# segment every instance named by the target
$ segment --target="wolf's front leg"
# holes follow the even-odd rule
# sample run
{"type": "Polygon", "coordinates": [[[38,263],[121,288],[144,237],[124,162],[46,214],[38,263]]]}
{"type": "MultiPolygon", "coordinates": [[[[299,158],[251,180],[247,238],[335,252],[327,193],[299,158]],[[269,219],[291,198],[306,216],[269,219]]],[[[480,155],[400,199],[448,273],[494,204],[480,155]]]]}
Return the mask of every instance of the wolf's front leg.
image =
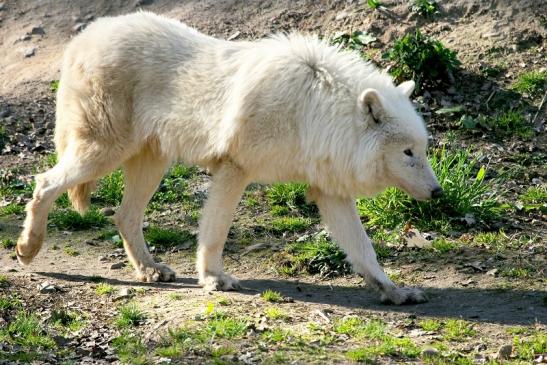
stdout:
{"type": "Polygon", "coordinates": [[[427,301],[425,294],[419,289],[403,287],[399,288],[387,277],[378,263],[374,249],[370,240],[363,228],[357,213],[354,199],[329,196],[317,191],[312,191],[312,198],[318,204],[323,221],[328,227],[335,239],[347,255],[347,259],[352,265],[354,271],[364,277],[367,284],[380,292],[382,301],[396,304],[411,303],[418,303],[427,301]]]}
{"type": "Polygon", "coordinates": [[[199,245],[197,255],[197,269],[199,277],[199,284],[207,290],[230,290],[239,288],[239,283],[236,278],[224,273],[223,268],[222,255],[223,249],[236,207],[248,182],[246,175],[241,169],[231,162],[226,162],[214,173],[199,228],[199,245]]]}

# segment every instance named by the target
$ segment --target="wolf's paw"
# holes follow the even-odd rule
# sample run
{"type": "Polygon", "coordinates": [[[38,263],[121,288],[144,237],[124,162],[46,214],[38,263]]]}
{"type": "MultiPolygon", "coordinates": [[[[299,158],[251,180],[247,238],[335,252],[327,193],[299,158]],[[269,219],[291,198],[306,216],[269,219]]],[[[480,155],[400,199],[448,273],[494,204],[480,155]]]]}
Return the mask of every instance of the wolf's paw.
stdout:
{"type": "Polygon", "coordinates": [[[236,290],[241,289],[241,287],[238,279],[228,274],[223,273],[219,274],[205,273],[207,274],[203,275],[199,281],[199,285],[201,285],[205,290],[210,291],[223,291],[236,290]]]}
{"type": "Polygon", "coordinates": [[[413,304],[427,302],[428,299],[425,293],[421,290],[415,288],[405,287],[397,288],[387,291],[383,291],[381,294],[381,299],[382,303],[399,305],[404,304],[413,304]]]}
{"type": "Polygon", "coordinates": [[[29,265],[40,250],[42,245],[43,239],[43,235],[36,235],[31,232],[27,234],[23,233],[18,240],[16,248],[16,252],[19,263],[23,265],[29,265]]]}
{"type": "Polygon", "coordinates": [[[175,272],[166,265],[156,263],[151,266],[145,267],[137,274],[139,280],[145,282],[159,282],[157,281],[165,282],[174,281],[176,276],[175,272]]]}

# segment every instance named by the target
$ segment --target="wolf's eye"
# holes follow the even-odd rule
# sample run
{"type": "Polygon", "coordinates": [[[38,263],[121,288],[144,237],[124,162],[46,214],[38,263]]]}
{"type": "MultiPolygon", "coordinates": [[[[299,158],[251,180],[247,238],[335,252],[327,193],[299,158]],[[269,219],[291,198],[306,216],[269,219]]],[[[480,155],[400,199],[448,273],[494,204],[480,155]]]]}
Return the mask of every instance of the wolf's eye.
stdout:
{"type": "Polygon", "coordinates": [[[414,156],[413,155],[412,151],[410,149],[406,149],[405,151],[404,149],[404,154],[410,157],[414,156]]]}

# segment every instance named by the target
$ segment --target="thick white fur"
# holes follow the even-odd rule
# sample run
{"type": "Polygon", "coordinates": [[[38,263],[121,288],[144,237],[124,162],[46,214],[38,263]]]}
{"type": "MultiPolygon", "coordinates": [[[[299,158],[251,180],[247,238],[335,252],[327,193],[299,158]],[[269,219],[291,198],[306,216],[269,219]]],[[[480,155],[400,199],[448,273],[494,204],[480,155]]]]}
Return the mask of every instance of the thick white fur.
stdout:
{"type": "Polygon", "coordinates": [[[170,163],[176,160],[207,167],[214,175],[200,227],[197,267],[201,284],[210,289],[230,289],[237,286],[237,280],[224,273],[221,255],[233,213],[248,182],[304,181],[311,186],[311,196],[318,204],[323,218],[358,273],[382,293],[384,299],[397,303],[425,300],[423,294],[416,289],[396,288],[383,272],[356,213],[354,200],[357,195],[371,196],[390,186],[397,185],[419,199],[429,198],[437,183],[425,156],[427,136],[423,122],[414,110],[408,98],[414,87],[413,81],[396,87],[389,76],[350,53],[343,52],[315,38],[296,34],[276,36],[256,42],[229,42],[208,37],[178,22],[149,13],[99,19],[71,41],[65,53],[58,96],[55,142],[59,155],[59,164],[38,177],[33,199],[28,205],[24,230],[19,240],[17,250],[21,262],[28,263],[39,252],[45,233],[48,210],[57,196],[69,188],[76,208],[83,210],[94,180],[123,165],[126,190],[116,218],[129,257],[141,279],[146,281],[171,280],[175,275],[168,267],[156,263],[148,252],[142,234],[142,222],[144,209],[170,163]],[[411,158],[402,152],[408,148],[414,152],[411,158]]]}

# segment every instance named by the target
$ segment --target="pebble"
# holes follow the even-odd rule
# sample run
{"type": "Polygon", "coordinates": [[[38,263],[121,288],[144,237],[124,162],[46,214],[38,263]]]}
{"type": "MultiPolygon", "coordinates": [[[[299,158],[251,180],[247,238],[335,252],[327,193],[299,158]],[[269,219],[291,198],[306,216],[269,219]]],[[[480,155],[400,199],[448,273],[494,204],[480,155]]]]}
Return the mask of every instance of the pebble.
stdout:
{"type": "Polygon", "coordinates": [[[130,298],[134,296],[134,294],[135,290],[132,288],[125,287],[121,289],[120,289],[119,293],[113,299],[113,301],[118,301],[124,299],[130,298]]]}
{"type": "Polygon", "coordinates": [[[86,27],[86,23],[80,23],[82,22],[75,24],[73,28],[72,27],[73,32],[77,32],[76,33],[81,31],[86,27]]]}
{"type": "Polygon", "coordinates": [[[120,269],[126,266],[126,264],[122,262],[118,262],[120,263],[115,263],[111,265],[110,269],[116,270],[114,269],[120,269]]]}
{"type": "Polygon", "coordinates": [[[25,58],[28,58],[34,56],[36,51],[36,47],[32,47],[25,50],[23,54],[25,58]]]}
{"type": "Polygon", "coordinates": [[[59,288],[53,284],[50,283],[46,281],[38,285],[39,292],[44,294],[47,293],[51,293],[55,292],[59,290],[59,288]]]}
{"type": "Polygon", "coordinates": [[[106,207],[101,209],[100,208],[100,213],[107,217],[109,216],[113,216],[115,213],[114,209],[110,207],[106,207]]]}
{"type": "Polygon", "coordinates": [[[512,350],[512,345],[504,345],[499,348],[499,349],[496,356],[497,359],[507,359],[511,356],[512,350]]]}
{"type": "Polygon", "coordinates": [[[45,35],[46,33],[42,26],[36,26],[31,29],[30,34],[35,35],[45,35]]]}
{"type": "Polygon", "coordinates": [[[422,355],[425,357],[433,357],[438,355],[439,353],[440,352],[436,349],[431,347],[427,347],[429,348],[425,348],[422,352],[422,355]]]}

